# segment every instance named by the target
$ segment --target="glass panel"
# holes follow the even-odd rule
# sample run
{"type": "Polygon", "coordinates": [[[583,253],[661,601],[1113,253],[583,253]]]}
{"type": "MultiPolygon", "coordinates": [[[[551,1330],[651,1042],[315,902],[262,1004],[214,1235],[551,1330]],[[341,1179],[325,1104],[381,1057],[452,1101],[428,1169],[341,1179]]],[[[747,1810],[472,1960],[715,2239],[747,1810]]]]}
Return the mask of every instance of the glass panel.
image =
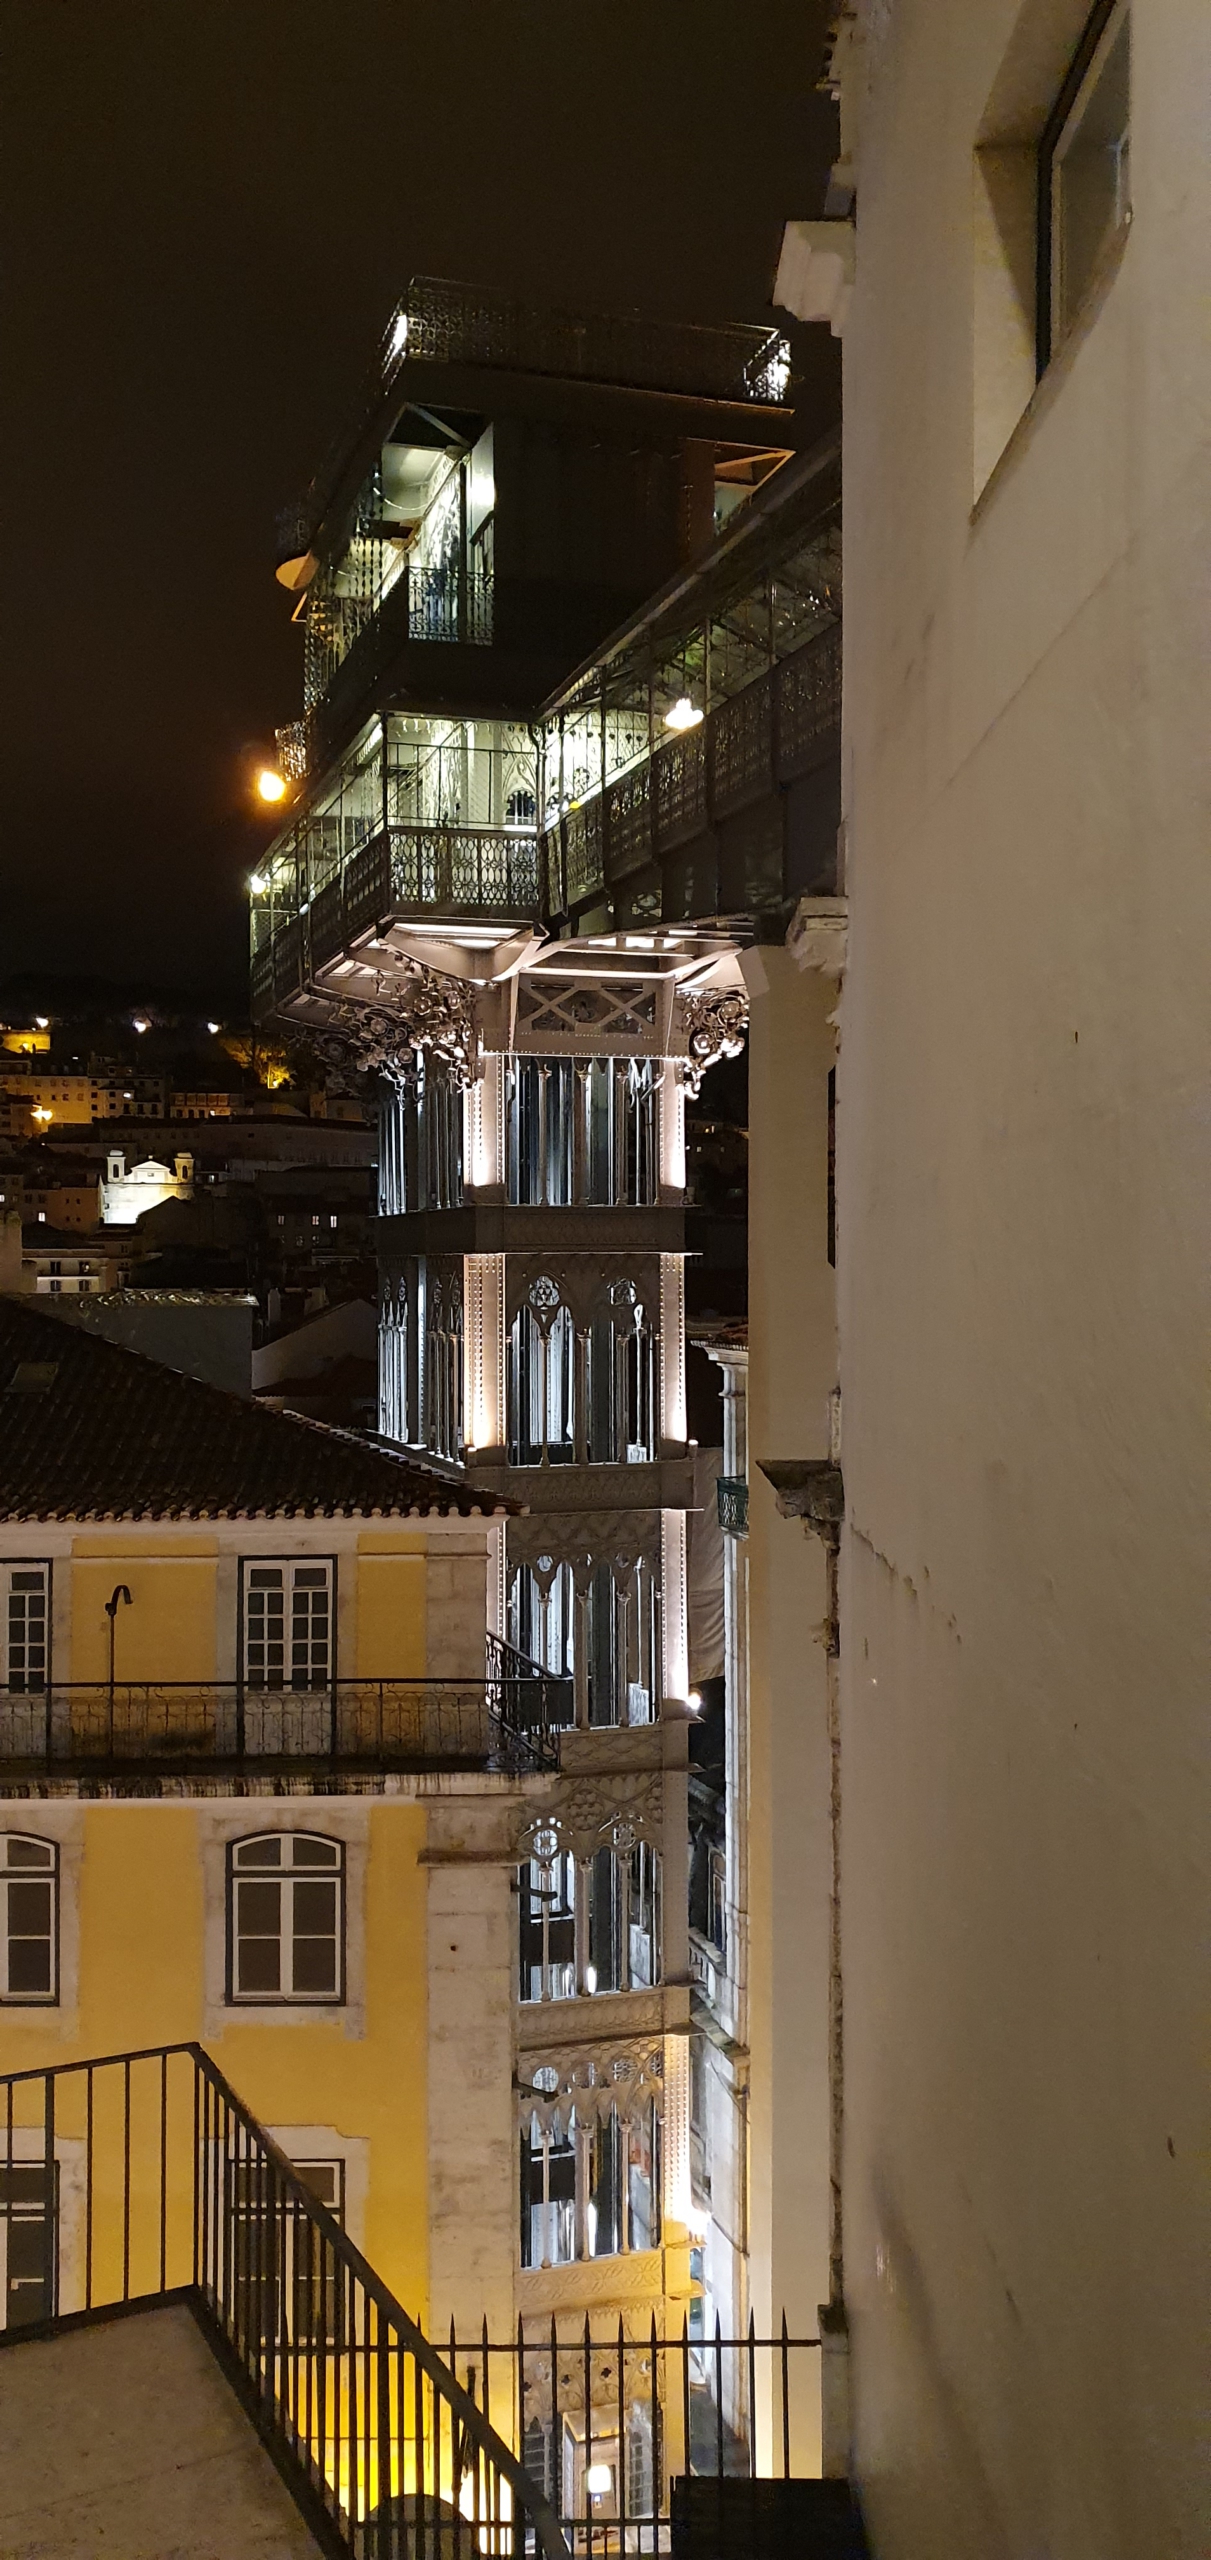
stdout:
{"type": "Polygon", "coordinates": [[[236,1988],[242,1992],[277,1992],[281,1987],[281,1887],[280,1883],[241,1881],[235,1887],[237,1938],[236,1961],[236,1988]]]}
{"type": "Polygon", "coordinates": [[[281,1864],[282,1852],[282,1842],[278,1835],[239,1842],[235,1851],[236,1862],[243,1867],[261,1866],[276,1867],[281,1864]]]}
{"type": "Polygon", "coordinates": [[[520,1869],[520,1996],[523,2001],[569,1998],[575,1996],[575,1865],[570,1853],[545,1861],[530,1861],[520,1869]]]}
{"type": "Polygon", "coordinates": [[[292,1842],[293,1865],[297,1866],[335,1866],[339,1861],[340,1852],[337,1843],[306,1835],[294,1835],[292,1842]]]}
{"type": "Polygon", "coordinates": [[[278,1993],[281,1987],[281,1953],[279,1940],[240,1938],[237,1951],[237,1988],[242,1994],[278,1993]]]}
{"type": "Polygon", "coordinates": [[[621,1880],[616,1853],[610,1848],[603,1848],[594,1854],[589,1877],[589,1963],[593,1989],[601,1994],[623,1988],[621,1935],[622,1927],[621,1880]]]}
{"type": "Polygon", "coordinates": [[[284,1684],[285,1642],[285,1609],[283,1568],[253,1568],[248,1575],[245,1602],[245,1672],[248,1687],[253,1690],[280,1689],[284,1684]]]}
{"type": "Polygon", "coordinates": [[[292,1596],[291,1651],[291,1687],[297,1690],[321,1689],[327,1686],[330,1674],[330,1594],[327,1568],[295,1568],[292,1596]]]}
{"type": "MultiPolygon", "coordinates": [[[[588,2253],[593,2256],[614,2255],[623,2247],[621,2204],[622,2198],[622,2131],[616,2114],[612,2114],[595,2128],[592,2140],[592,2180],[587,2212],[588,2253]]],[[[648,2245],[646,2241],[635,2245],[648,2245]]]]}
{"type": "Polygon", "coordinates": [[[628,2128],[628,2190],[629,2244],[632,2249],[647,2249],[657,2246],[659,2238],[659,2139],[656,2115],[653,2108],[639,2124],[628,2128]]]}
{"type": "Polygon", "coordinates": [[[305,1937],[296,1935],[293,1944],[293,1989],[295,1993],[308,1995],[335,1994],[337,1987],[336,1945],[333,1937],[305,1937]]]}
{"type": "Polygon", "coordinates": [[[21,1692],[40,1691],[45,1688],[47,1660],[47,1617],[48,1567],[13,1569],[9,1583],[7,1625],[7,1677],[10,1688],[21,1692]]]}
{"type": "Polygon", "coordinates": [[[1054,297],[1059,330],[1069,328],[1087,294],[1102,253],[1130,210],[1130,13],[1125,7],[1111,20],[1063,130],[1055,154],[1054,297]]]}

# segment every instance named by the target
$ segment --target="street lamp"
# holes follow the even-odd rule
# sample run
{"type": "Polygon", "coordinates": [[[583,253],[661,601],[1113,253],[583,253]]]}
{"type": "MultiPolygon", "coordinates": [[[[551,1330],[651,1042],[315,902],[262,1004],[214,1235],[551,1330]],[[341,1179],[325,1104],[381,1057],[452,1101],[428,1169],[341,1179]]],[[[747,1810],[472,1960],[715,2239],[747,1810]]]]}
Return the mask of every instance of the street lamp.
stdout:
{"type": "Polygon", "coordinates": [[[285,798],[287,789],[286,779],[276,769],[264,767],[259,770],[256,780],[256,790],[261,800],[268,804],[277,804],[285,798]]]}
{"type": "Polygon", "coordinates": [[[120,1604],[132,1605],[132,1597],[129,1587],[120,1582],[114,1589],[109,1600],[104,1604],[109,1623],[109,1667],[108,1700],[109,1752],[112,1761],[114,1751],[114,1708],[115,1672],[116,1620],[120,1604]]]}

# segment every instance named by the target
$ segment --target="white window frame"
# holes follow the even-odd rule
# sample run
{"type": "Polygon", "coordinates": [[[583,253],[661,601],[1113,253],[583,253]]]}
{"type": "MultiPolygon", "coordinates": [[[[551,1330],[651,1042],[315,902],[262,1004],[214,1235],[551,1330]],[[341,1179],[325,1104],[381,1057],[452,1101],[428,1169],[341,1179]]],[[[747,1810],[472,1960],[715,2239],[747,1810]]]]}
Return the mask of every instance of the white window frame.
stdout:
{"type": "Polygon", "coordinates": [[[44,1633],[42,1677],[33,1687],[29,1682],[27,1665],[16,1695],[44,1695],[51,1683],[52,1599],[52,1563],[48,1558],[7,1558],[3,1568],[3,1618],[0,1624],[0,1663],[5,1691],[13,1688],[13,1622],[12,1603],[20,1588],[18,1577],[40,1575],[44,1606],[43,1613],[44,1633]]]}
{"type": "Polygon", "coordinates": [[[1036,372],[1039,379],[1079,320],[1107,253],[1130,222],[1130,53],[1132,30],[1132,0],[1095,0],[1040,138],[1038,153],[1036,284],[1036,372]],[[1128,112],[1116,186],[1116,217],[1081,289],[1067,309],[1068,291],[1064,268],[1064,176],[1066,159],[1107,70],[1112,53],[1125,33],[1128,50],[1128,112]]]}
{"type": "MultiPolygon", "coordinates": [[[[335,1556],[298,1555],[292,1556],[245,1556],[240,1559],[239,1664],[241,1694],[247,1699],[258,1700],[287,1696],[331,1697],[337,1675],[337,1564],[335,1556]],[[327,1660],[321,1676],[312,1676],[312,1639],[303,1638],[304,1662],[298,1660],[296,1595],[317,1590],[316,1576],[322,1576],[327,1598],[327,1660]],[[256,1661],[257,1629],[264,1615],[256,1604],[265,1587],[257,1577],[269,1574],[281,1575],[282,1609],[281,1666],[256,1661]],[[307,1676],[295,1676],[301,1667],[307,1676]]],[[[300,1613],[309,1619],[313,1612],[300,1613]]]]}
{"type": "Polygon", "coordinates": [[[347,1979],[347,1926],[346,1847],[343,1839],[299,1828],[241,1834],[227,1843],[226,2002],[233,2008],[331,2008],[345,2006],[347,1979]],[[335,1886],[335,1986],[318,1988],[295,1988],[294,1955],[299,1937],[328,1937],[328,1931],[299,1932],[293,1924],[299,1887],[328,1882],[335,1886]],[[239,1980],[239,1952],[241,1939],[269,1942],[276,1938],[279,1949],[278,1987],[244,1987],[239,1980]],[[241,1910],[255,1886],[277,1885],[280,1895],[277,1931],[240,1929],[241,1910]],[[304,1841],[334,1852],[330,1860],[297,1859],[295,1845],[304,1841]],[[253,1863],[246,1855],[252,1849],[277,1847],[278,1856],[253,1863]]]}
{"type": "Polygon", "coordinates": [[[58,2006],[60,1969],[60,1852],[57,1840],[7,1827],[0,1831],[0,2002],[6,2007],[49,2007],[58,2006]],[[41,1942],[45,1936],[49,1942],[49,1986],[35,1989],[12,1985],[12,1948],[15,1941],[41,1942]],[[49,1931],[13,1928],[14,1917],[20,1915],[19,1894],[23,1886],[43,1884],[49,1887],[50,1921],[49,1931]],[[35,1857],[22,1857],[22,1851],[46,1853],[35,1857]]]}

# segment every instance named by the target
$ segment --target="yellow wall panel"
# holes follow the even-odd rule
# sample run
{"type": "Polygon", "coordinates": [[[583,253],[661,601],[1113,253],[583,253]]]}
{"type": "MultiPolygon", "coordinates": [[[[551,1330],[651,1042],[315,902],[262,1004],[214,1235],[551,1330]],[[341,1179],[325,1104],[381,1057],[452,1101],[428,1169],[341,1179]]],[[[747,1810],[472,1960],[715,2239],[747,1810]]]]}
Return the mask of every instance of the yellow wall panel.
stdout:
{"type": "Polygon", "coordinates": [[[133,1806],[111,1803],[88,1808],[80,1882],[80,2050],[95,2056],[197,2037],[201,2018],[203,1986],[203,1880],[196,1847],[197,1815],[190,1805],[133,1806]]]}
{"type": "Polygon", "coordinates": [[[426,1559],[423,1553],[360,1554],[358,1557],[357,1672],[363,1678],[416,1678],[424,1676],[426,1665],[426,1559]]]}
{"type": "Polygon", "coordinates": [[[105,1606],[117,1584],[127,1585],[132,1603],[119,1605],[115,1629],[115,1667],[118,1681],[213,1679],[216,1675],[216,1559],[212,1556],[158,1556],[126,1546],[103,1557],[75,1557],[72,1568],[72,1675],[77,1681],[105,1681],[109,1665],[109,1623],[105,1606]]]}

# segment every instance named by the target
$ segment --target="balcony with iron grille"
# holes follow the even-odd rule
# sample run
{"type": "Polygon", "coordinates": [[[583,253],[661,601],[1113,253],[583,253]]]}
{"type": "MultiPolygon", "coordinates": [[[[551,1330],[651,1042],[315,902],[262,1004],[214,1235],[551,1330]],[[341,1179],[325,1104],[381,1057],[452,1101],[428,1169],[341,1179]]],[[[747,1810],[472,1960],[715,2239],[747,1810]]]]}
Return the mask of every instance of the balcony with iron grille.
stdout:
{"type": "Polygon", "coordinates": [[[673,926],[714,917],[751,918],[759,935],[782,934],[799,898],[834,895],[840,802],[841,640],[841,526],[838,454],[832,443],[776,472],[690,577],[669,582],[545,708],[539,858],[546,918],[563,935],[599,929],[604,915],[614,927],[673,926]]]}
{"type": "Polygon", "coordinates": [[[398,925],[431,934],[445,924],[455,940],[462,929],[486,929],[488,941],[534,930],[541,908],[536,826],[537,759],[529,729],[506,719],[469,720],[389,713],[367,722],[340,761],[296,801],[296,812],[270,849],[252,887],[252,996],[258,1016],[284,1007],[318,980],[322,992],[348,992],[330,972],[361,945],[398,925]]]}
{"type": "Polygon", "coordinates": [[[543,1671],[498,1638],[491,1638],[485,1679],[339,1679],[323,1687],[264,1686],[222,1681],[62,1682],[0,1689],[0,1786],[121,1794],[249,1782],[289,1788],[361,1791],[383,1777],[458,1772],[521,1776],[558,1766],[558,1733],[573,1721],[571,1684],[543,1671]]]}

